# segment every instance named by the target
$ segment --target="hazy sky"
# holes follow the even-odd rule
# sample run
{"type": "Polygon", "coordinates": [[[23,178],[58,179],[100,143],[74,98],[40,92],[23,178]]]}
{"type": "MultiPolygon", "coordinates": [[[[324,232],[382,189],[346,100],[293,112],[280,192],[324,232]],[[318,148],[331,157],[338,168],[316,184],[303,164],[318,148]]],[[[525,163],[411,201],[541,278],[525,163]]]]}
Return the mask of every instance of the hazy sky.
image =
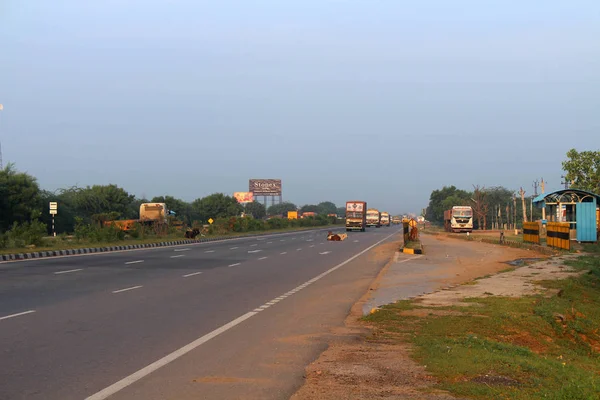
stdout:
{"type": "Polygon", "coordinates": [[[249,178],[282,178],[284,199],[303,204],[329,200],[341,205],[348,199],[366,200],[369,205],[394,212],[417,211],[426,206],[431,190],[452,184],[468,190],[475,184],[533,190],[532,181],[544,177],[550,190],[560,188],[561,163],[568,148],[600,149],[600,1],[489,1],[401,1],[249,0],[229,1],[99,0],[95,1],[1,0],[0,5],[0,102],[6,107],[0,114],[0,136],[5,160],[38,177],[43,188],[115,183],[140,196],[168,194],[190,200],[215,192],[247,191],[249,178]]]}

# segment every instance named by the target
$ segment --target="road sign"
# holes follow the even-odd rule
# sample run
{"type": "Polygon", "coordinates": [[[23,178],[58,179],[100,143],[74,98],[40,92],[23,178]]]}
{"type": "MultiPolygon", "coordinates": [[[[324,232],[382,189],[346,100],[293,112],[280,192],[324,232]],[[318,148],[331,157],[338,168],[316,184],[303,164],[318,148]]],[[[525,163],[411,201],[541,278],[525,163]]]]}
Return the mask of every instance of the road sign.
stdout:
{"type": "Polygon", "coordinates": [[[57,202],[50,202],[49,205],[50,210],[56,210],[57,208],[57,202]]]}
{"type": "Polygon", "coordinates": [[[53,209],[55,210],[50,210],[50,214],[53,215],[57,215],[57,210],[53,209]]]}
{"type": "Polygon", "coordinates": [[[208,224],[213,224],[214,220],[211,218],[209,218],[208,222],[210,223],[208,224]]]}

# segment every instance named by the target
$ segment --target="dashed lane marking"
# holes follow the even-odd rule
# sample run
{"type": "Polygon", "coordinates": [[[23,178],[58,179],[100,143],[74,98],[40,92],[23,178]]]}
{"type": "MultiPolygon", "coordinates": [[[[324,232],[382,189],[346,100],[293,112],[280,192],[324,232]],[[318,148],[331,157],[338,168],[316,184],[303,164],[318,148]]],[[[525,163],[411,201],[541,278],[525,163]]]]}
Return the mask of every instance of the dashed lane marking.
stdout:
{"type": "Polygon", "coordinates": [[[135,260],[137,261],[133,261],[125,262],[126,265],[141,263],[145,262],[143,261],[145,260],[135,260]]]}
{"type": "Polygon", "coordinates": [[[138,289],[144,287],[140,285],[139,286],[135,286],[127,288],[116,290],[111,293],[119,293],[128,291],[138,289]]]}
{"type": "Polygon", "coordinates": [[[72,273],[75,272],[82,271],[83,269],[79,268],[81,269],[75,269],[60,271],[55,272],[53,273],[57,275],[62,274],[72,273]]]}
{"type": "Polygon", "coordinates": [[[203,273],[201,272],[194,272],[196,273],[192,273],[181,276],[185,278],[189,277],[194,276],[201,274],[203,273]]]}

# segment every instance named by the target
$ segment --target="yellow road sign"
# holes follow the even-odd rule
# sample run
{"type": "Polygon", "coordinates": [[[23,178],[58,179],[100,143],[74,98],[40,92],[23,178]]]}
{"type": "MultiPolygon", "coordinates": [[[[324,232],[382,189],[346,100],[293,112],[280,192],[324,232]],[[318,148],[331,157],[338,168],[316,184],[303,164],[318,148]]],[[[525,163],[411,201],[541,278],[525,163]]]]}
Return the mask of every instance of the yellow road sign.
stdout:
{"type": "Polygon", "coordinates": [[[208,219],[209,224],[213,224],[214,220],[211,218],[208,219]]]}

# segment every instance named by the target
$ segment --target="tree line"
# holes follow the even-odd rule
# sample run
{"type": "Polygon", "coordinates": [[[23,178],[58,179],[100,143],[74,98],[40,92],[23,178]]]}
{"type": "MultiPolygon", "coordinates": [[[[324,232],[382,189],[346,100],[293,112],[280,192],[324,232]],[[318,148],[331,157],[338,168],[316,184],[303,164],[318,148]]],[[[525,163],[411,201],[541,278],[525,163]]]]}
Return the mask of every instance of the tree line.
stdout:
{"type": "MultiPolygon", "coordinates": [[[[452,185],[432,191],[427,208],[424,213],[425,218],[435,224],[443,224],[444,211],[450,209],[454,206],[472,206],[474,217],[474,229],[486,229],[506,226],[514,229],[515,221],[518,227],[524,221],[529,221],[541,219],[542,215],[541,209],[532,206],[533,195],[524,196],[525,211],[523,207],[523,200],[520,194],[521,189],[513,190],[501,186],[487,187],[473,184],[473,190],[464,190],[452,185]]],[[[600,151],[579,151],[572,149],[566,153],[567,158],[562,163],[562,167],[565,172],[566,185],[570,188],[584,190],[595,193],[600,193],[600,151]]]]}
{"type": "Polygon", "coordinates": [[[222,193],[215,193],[190,202],[171,196],[157,196],[150,199],[139,198],[114,184],[80,187],[76,186],[50,191],[42,189],[34,176],[17,170],[13,163],[0,170],[0,233],[6,232],[16,225],[22,224],[41,223],[48,229],[52,223],[48,210],[49,202],[58,202],[58,214],[55,219],[56,232],[73,233],[77,224],[92,224],[110,220],[123,219],[138,219],[140,204],[150,202],[166,203],[168,209],[175,213],[175,217],[188,226],[207,223],[208,219],[220,219],[235,216],[239,216],[243,213],[256,219],[262,219],[269,215],[284,216],[288,211],[315,212],[323,215],[343,213],[344,208],[338,208],[334,203],[327,201],[314,205],[306,205],[299,207],[289,201],[266,208],[264,204],[255,201],[244,205],[238,203],[236,199],[222,193]]]}

